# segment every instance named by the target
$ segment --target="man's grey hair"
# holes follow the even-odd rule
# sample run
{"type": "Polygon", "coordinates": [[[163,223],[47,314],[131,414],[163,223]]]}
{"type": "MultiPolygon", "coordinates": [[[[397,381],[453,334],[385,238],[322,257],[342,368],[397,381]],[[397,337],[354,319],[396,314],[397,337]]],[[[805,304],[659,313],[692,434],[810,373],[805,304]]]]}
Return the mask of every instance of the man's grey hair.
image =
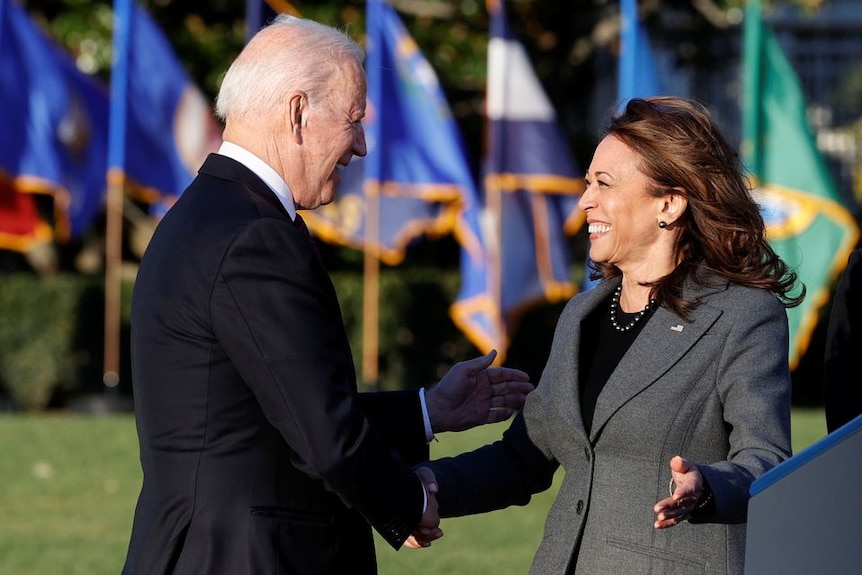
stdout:
{"type": "Polygon", "coordinates": [[[268,117],[272,111],[283,110],[285,95],[290,91],[301,90],[306,93],[312,105],[326,98],[330,79],[342,70],[350,57],[361,65],[364,59],[364,50],[349,36],[338,29],[311,20],[280,13],[270,24],[260,30],[247,44],[226,72],[216,99],[215,112],[223,121],[230,119],[243,120],[268,117]]]}

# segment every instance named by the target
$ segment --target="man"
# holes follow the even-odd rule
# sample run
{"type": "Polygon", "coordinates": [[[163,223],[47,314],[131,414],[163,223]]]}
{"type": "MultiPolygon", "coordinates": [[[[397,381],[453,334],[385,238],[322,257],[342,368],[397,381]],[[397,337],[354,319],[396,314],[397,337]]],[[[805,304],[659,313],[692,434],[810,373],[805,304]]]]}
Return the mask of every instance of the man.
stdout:
{"type": "Polygon", "coordinates": [[[377,572],[370,524],[396,549],[414,532],[413,545],[425,545],[440,535],[433,486],[426,488],[409,466],[427,458],[427,442],[435,431],[457,430],[508,418],[532,387],[523,371],[489,367],[494,353],[455,365],[439,384],[425,394],[415,391],[357,395],[351,353],[333,286],[296,211],[332,202],[343,166],[367,152],[362,125],[366,89],[361,49],[343,33],[311,21],[282,15],[252,39],[225,75],[215,108],[225,123],[223,147],[207,159],[195,180],[160,223],[141,263],[133,296],[132,351],[134,397],[144,479],[136,511],[124,573],[333,574],[377,572]]]}
{"type": "Polygon", "coordinates": [[[859,296],[862,292],[862,249],[856,248],[849,256],[847,265],[839,280],[834,294],[826,338],[824,366],[824,402],[827,430],[830,434],[862,414],[862,390],[857,373],[858,367],[856,361],[862,346],[862,300],[859,296]]]}

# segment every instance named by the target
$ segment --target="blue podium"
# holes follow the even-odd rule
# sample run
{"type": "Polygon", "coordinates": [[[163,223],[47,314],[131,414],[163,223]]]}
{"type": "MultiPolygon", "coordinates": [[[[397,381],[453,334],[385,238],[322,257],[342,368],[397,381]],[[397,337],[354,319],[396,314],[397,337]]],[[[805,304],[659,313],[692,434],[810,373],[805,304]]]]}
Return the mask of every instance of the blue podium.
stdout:
{"type": "Polygon", "coordinates": [[[751,486],[748,513],[745,566],[745,575],[845,575],[862,574],[862,417],[861,415],[758,478],[751,486]]]}

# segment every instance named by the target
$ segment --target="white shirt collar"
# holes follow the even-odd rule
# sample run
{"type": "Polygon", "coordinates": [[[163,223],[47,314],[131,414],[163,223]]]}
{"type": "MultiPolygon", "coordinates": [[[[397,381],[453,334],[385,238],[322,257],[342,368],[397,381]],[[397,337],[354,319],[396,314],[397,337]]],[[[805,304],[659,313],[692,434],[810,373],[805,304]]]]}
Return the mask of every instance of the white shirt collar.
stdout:
{"type": "Polygon", "coordinates": [[[261,179],[276,195],[287,211],[291,219],[295,219],[296,209],[292,194],[287,184],[275,170],[261,159],[241,146],[227,141],[223,141],[218,151],[219,154],[233,159],[245,166],[261,179]]]}

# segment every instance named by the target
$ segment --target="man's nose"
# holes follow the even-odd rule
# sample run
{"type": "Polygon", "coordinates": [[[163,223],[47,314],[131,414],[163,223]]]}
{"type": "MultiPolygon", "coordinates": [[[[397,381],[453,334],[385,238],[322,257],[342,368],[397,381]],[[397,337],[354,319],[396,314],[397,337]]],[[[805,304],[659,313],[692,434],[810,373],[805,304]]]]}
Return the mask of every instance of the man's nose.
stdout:
{"type": "Polygon", "coordinates": [[[354,155],[360,157],[364,157],[367,153],[366,141],[365,136],[364,128],[360,125],[358,129],[358,133],[354,139],[353,150],[354,155]]]}

